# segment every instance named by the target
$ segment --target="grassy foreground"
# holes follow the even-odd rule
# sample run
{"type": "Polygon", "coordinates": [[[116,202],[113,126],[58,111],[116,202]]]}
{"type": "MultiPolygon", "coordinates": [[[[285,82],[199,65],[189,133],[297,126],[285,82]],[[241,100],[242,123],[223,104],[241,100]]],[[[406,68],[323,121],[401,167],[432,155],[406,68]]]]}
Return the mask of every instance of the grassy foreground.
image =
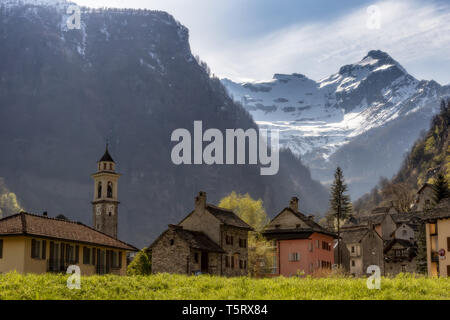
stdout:
{"type": "Polygon", "coordinates": [[[382,278],[380,290],[368,290],[366,284],[366,279],[356,279],[340,277],[320,278],[292,278],[254,279],[245,277],[237,278],[227,278],[207,276],[192,277],[166,274],[147,276],[122,277],[109,275],[101,276],[81,277],[81,290],[69,290],[66,285],[68,276],[51,274],[39,275],[22,275],[14,273],[0,274],[0,299],[149,299],[206,300],[217,299],[222,300],[243,299],[247,300],[258,299],[291,300],[320,299],[450,299],[450,278],[429,279],[424,277],[403,274],[392,279],[382,278]]]}

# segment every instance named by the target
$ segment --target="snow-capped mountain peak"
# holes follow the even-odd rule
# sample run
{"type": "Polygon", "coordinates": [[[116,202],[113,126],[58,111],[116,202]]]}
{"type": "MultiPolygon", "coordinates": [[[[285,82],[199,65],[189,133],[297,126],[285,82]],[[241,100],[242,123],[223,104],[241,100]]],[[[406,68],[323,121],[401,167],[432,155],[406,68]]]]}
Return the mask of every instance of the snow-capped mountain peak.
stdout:
{"type": "MultiPolygon", "coordinates": [[[[427,126],[429,120],[438,110],[440,97],[450,94],[450,86],[441,87],[436,81],[419,81],[412,76],[395,60],[388,53],[378,50],[372,50],[359,61],[340,68],[338,72],[316,82],[300,74],[282,75],[277,73],[271,81],[246,83],[238,83],[225,79],[222,82],[234,99],[240,102],[250,112],[261,127],[280,129],[281,143],[303,158],[312,168],[312,174],[320,161],[329,161],[338,150],[372,130],[387,126],[391,123],[405,119],[425,119],[422,125],[416,125],[404,140],[413,142],[418,137],[419,129],[427,126]]],[[[403,152],[406,150],[396,150],[392,152],[403,152]]],[[[323,179],[319,175],[315,178],[323,179]]]]}

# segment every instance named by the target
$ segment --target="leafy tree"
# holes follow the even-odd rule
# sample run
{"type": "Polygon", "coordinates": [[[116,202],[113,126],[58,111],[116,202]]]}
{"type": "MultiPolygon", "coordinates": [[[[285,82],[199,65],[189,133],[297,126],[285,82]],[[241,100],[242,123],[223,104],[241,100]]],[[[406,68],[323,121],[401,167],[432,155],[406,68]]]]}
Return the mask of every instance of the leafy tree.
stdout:
{"type": "Polygon", "coordinates": [[[442,173],[439,173],[433,185],[433,199],[435,203],[435,204],[439,203],[442,199],[450,197],[450,192],[448,183],[446,179],[442,173]]]}
{"type": "Polygon", "coordinates": [[[248,270],[250,275],[256,276],[262,273],[268,273],[268,269],[271,265],[271,259],[273,255],[273,251],[270,242],[263,237],[261,233],[264,228],[270,220],[269,219],[262,204],[262,199],[256,200],[252,199],[249,194],[241,195],[233,191],[232,193],[222,199],[219,204],[220,207],[231,210],[237,214],[241,219],[254,228],[255,232],[251,232],[249,235],[248,244],[248,270]]]}
{"type": "Polygon", "coordinates": [[[331,215],[337,222],[338,246],[338,265],[341,265],[341,255],[340,232],[340,226],[342,221],[350,216],[352,212],[352,205],[350,200],[350,196],[346,194],[348,189],[344,179],[343,173],[341,168],[337,167],[334,177],[335,179],[331,187],[330,210],[331,215]]]}
{"type": "Polygon", "coordinates": [[[256,232],[261,232],[270,220],[269,219],[262,204],[262,199],[256,200],[252,199],[248,193],[244,195],[240,195],[233,191],[232,193],[222,199],[219,204],[219,207],[225,208],[231,210],[237,214],[241,219],[254,228],[256,232]]]}
{"type": "Polygon", "coordinates": [[[127,275],[147,275],[151,274],[151,254],[148,253],[147,248],[144,248],[140,251],[139,251],[131,263],[128,265],[127,270],[127,275]]]}

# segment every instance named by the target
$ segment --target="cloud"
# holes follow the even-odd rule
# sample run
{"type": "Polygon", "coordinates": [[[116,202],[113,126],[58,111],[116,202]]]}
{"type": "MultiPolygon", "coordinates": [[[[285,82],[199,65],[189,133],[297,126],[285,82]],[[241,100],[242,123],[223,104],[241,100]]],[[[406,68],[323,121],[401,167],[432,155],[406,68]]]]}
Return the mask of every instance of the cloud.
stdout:
{"type": "Polygon", "coordinates": [[[17,201],[17,196],[8,189],[5,184],[4,179],[0,177],[0,218],[5,217],[9,215],[23,211],[23,209],[19,203],[18,199],[17,201]]]}
{"type": "Polygon", "coordinates": [[[432,78],[448,82],[450,75],[445,79],[444,70],[440,75],[441,69],[450,69],[450,9],[449,5],[414,1],[382,1],[374,3],[380,14],[380,29],[367,28],[368,20],[371,16],[366,7],[359,8],[334,20],[316,23],[294,25],[256,39],[248,39],[244,41],[230,41],[217,47],[212,47],[198,42],[193,47],[210,66],[214,73],[222,77],[226,77],[236,80],[247,78],[260,80],[271,78],[274,73],[288,73],[299,72],[317,80],[337,71],[340,66],[358,61],[371,49],[379,49],[387,52],[402,64],[414,75],[428,79],[432,78]]]}

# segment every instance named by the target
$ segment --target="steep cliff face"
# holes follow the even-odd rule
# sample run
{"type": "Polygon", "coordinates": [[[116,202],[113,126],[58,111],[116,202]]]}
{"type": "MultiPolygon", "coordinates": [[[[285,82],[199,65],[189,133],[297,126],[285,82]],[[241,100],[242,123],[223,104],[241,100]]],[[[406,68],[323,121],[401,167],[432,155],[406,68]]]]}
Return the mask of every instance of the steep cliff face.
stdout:
{"type": "Polygon", "coordinates": [[[93,194],[93,185],[89,175],[96,170],[96,162],[103,152],[106,139],[110,139],[110,150],[118,164],[118,169],[123,175],[119,182],[119,237],[139,246],[145,246],[170,223],[176,223],[192,209],[194,196],[200,190],[207,191],[210,202],[216,202],[231,191],[248,192],[255,198],[262,198],[270,216],[283,207],[292,195],[300,195],[302,209],[309,212],[322,212],[327,206],[327,193],[320,183],[312,180],[308,169],[290,152],[282,152],[280,156],[280,170],[277,176],[262,177],[258,166],[250,165],[207,165],[175,166],[171,160],[171,150],[174,145],[170,140],[171,133],[178,128],[185,128],[191,131],[195,120],[202,120],[204,128],[257,128],[247,112],[231,100],[219,80],[210,77],[203,67],[192,56],[188,40],[188,30],[166,13],[162,12],[133,10],[112,10],[81,11],[81,29],[68,30],[65,24],[67,17],[65,3],[57,5],[36,5],[2,1],[0,12],[0,174],[12,191],[18,195],[25,209],[36,212],[48,211],[51,217],[60,214],[91,224],[91,201],[93,194]]]}

